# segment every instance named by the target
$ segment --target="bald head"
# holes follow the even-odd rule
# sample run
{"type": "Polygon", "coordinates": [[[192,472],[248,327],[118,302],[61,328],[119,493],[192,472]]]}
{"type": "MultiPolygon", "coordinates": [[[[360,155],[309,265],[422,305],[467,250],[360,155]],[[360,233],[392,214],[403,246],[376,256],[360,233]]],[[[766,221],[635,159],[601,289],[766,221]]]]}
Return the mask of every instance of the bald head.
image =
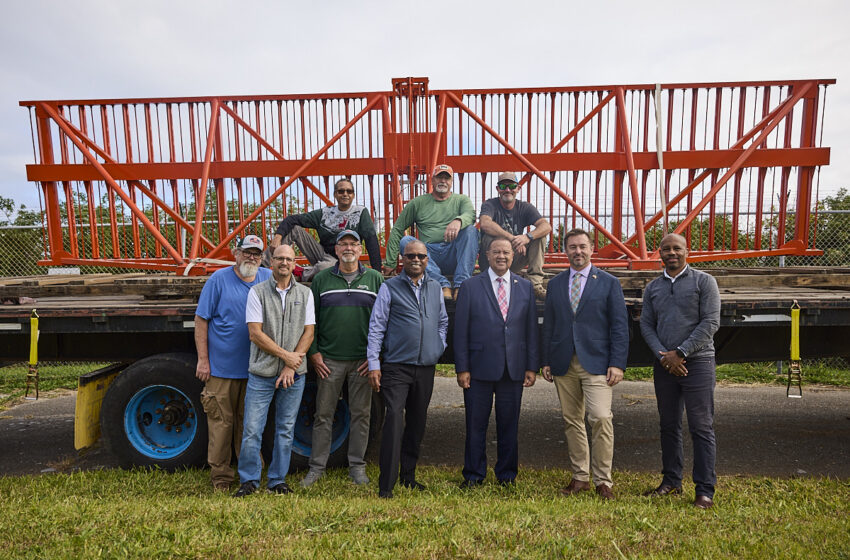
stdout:
{"type": "Polygon", "coordinates": [[[664,236],[661,241],[659,248],[659,252],[661,259],[668,274],[673,277],[677,275],[684,269],[687,264],[687,257],[689,252],[687,246],[687,242],[685,238],[678,234],[672,233],[664,236]]]}

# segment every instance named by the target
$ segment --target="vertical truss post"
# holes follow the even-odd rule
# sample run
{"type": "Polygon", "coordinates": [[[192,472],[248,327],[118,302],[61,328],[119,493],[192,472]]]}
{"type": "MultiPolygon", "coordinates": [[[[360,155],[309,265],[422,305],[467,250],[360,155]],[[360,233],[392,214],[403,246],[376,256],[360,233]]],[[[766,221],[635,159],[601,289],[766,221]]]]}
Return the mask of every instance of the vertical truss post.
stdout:
{"type": "MultiPolygon", "coordinates": [[[[795,223],[795,240],[803,247],[808,247],[810,243],[810,211],[812,204],[812,185],[815,170],[814,166],[799,167],[795,223]]],[[[817,128],[818,98],[819,90],[815,86],[805,95],[803,103],[803,111],[800,135],[800,148],[812,148],[816,146],[817,128]]]]}
{"type": "MultiPolygon", "coordinates": [[[[46,210],[47,232],[51,261],[58,264],[59,258],[64,252],[58,192],[56,183],[52,181],[42,181],[41,185],[44,196],[46,210]]],[[[53,146],[49,114],[42,107],[36,107],[36,112],[40,163],[44,165],[54,164],[53,146]]]]}

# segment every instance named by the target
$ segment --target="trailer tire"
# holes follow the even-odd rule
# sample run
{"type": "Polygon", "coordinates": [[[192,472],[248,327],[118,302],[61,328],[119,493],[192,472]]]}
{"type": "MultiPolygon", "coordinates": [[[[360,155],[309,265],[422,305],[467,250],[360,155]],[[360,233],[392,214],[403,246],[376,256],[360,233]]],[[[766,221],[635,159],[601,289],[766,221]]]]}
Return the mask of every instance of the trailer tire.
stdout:
{"type": "Polygon", "coordinates": [[[155,466],[171,471],[181,468],[204,465],[207,457],[207,421],[200,399],[203,383],[195,377],[197,356],[186,353],[171,353],[151,356],[135,362],[116,377],[105,395],[101,412],[101,429],[105,444],[118,459],[122,467],[155,466]]]}

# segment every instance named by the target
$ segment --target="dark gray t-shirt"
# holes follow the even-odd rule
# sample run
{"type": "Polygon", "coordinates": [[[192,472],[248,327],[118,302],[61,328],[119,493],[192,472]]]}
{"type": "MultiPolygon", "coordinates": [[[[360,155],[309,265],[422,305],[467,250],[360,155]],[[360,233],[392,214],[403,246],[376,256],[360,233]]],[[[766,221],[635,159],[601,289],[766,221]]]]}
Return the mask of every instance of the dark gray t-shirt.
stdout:
{"type": "Polygon", "coordinates": [[[519,235],[524,232],[526,228],[532,225],[542,217],[539,212],[532,204],[522,201],[517,200],[511,210],[507,210],[502,206],[498,197],[489,199],[482,204],[480,215],[485,215],[491,217],[495,223],[505,230],[515,235],[519,235]]]}

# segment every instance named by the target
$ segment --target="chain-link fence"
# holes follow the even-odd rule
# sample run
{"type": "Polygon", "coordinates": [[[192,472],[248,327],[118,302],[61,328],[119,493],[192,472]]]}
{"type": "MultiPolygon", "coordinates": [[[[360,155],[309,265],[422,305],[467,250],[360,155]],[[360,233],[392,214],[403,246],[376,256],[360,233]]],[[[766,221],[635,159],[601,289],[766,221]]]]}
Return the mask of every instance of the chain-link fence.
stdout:
{"type": "MultiPolygon", "coordinates": [[[[702,268],[734,267],[831,266],[850,266],[850,196],[843,189],[836,198],[839,204],[832,204],[830,209],[821,209],[812,217],[811,236],[817,248],[824,252],[819,256],[768,257],[705,262],[697,265],[702,268]]],[[[44,234],[41,226],[0,226],[0,277],[40,275],[47,274],[51,267],[39,266],[38,261],[44,258],[44,234]]],[[[850,366],[846,360],[837,357],[823,360],[807,361],[804,367],[822,367],[848,370],[850,366]]],[[[707,224],[698,224],[692,231],[692,245],[706,247],[707,224]]],[[[133,269],[97,266],[84,266],[79,268],[82,274],[104,272],[141,272],[133,269]]],[[[730,235],[729,222],[721,216],[715,219],[714,236],[724,237],[730,235]]],[[[754,232],[738,232],[739,240],[742,246],[753,242],[754,232]]],[[[789,215],[786,233],[793,229],[793,215],[789,215]]],[[[658,235],[651,240],[650,248],[654,249],[660,239],[658,235]]],[[[717,246],[725,246],[725,241],[721,240],[717,246]]],[[[766,232],[768,236],[776,232],[766,232]]]]}

